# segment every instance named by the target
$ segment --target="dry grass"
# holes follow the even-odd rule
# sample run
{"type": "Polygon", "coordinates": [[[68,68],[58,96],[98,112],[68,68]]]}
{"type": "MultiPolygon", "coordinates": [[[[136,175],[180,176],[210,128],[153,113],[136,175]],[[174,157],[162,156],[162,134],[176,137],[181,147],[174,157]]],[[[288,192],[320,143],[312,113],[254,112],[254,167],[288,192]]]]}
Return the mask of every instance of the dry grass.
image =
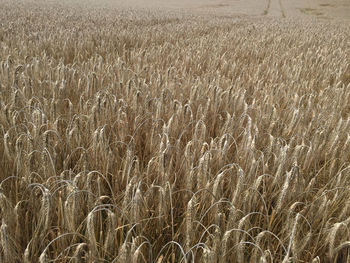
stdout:
{"type": "Polygon", "coordinates": [[[0,12],[0,181],[0,262],[295,262],[350,262],[349,248],[350,204],[350,128],[349,33],[347,25],[307,21],[277,20],[265,18],[235,19],[195,17],[176,14],[95,9],[77,9],[51,4],[4,4],[0,12]]]}

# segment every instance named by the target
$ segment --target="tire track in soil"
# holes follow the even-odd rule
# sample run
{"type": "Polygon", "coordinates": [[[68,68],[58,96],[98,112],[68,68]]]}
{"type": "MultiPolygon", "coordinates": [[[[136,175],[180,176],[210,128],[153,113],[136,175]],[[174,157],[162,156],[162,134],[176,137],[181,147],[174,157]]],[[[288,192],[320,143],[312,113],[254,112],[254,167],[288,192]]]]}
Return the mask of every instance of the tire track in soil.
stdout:
{"type": "Polygon", "coordinates": [[[286,17],[283,6],[282,1],[283,0],[268,0],[266,10],[264,11],[264,15],[275,17],[286,17]]]}

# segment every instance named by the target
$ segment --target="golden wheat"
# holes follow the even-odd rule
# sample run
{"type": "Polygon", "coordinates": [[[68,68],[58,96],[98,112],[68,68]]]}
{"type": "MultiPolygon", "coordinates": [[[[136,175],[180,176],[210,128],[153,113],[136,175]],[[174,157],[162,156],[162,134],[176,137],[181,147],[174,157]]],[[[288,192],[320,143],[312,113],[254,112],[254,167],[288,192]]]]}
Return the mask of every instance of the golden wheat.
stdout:
{"type": "Polygon", "coordinates": [[[350,258],[349,242],[350,210],[349,150],[350,104],[350,35],[347,24],[307,20],[298,21],[290,19],[197,16],[176,12],[96,8],[37,1],[15,2],[2,1],[0,15],[0,262],[305,262],[348,262],[350,258]]]}

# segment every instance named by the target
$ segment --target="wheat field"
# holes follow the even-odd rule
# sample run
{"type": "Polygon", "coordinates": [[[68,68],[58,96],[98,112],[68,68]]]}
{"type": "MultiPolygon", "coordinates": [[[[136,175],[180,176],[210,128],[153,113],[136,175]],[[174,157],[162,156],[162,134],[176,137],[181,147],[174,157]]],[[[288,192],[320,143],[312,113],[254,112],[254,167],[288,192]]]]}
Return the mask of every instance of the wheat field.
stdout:
{"type": "Polygon", "coordinates": [[[173,12],[127,9],[82,8],[55,3],[9,2],[3,1],[0,15],[0,262],[75,262],[185,262],[223,263],[228,262],[350,262],[350,24],[312,19],[279,19],[268,17],[212,17],[173,12]]]}

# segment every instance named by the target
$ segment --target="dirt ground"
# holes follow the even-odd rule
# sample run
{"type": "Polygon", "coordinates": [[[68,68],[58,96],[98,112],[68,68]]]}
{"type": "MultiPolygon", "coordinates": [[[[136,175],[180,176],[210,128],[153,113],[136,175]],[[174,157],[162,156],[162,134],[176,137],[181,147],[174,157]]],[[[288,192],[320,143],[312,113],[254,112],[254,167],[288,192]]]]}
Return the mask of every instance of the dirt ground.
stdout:
{"type": "Polygon", "coordinates": [[[350,0],[127,0],[103,0],[95,1],[89,0],[94,4],[101,3],[105,6],[123,7],[130,8],[143,8],[169,10],[174,10],[199,14],[211,14],[221,16],[247,15],[248,16],[267,16],[287,18],[296,17],[307,17],[334,20],[350,20],[350,0]]]}

